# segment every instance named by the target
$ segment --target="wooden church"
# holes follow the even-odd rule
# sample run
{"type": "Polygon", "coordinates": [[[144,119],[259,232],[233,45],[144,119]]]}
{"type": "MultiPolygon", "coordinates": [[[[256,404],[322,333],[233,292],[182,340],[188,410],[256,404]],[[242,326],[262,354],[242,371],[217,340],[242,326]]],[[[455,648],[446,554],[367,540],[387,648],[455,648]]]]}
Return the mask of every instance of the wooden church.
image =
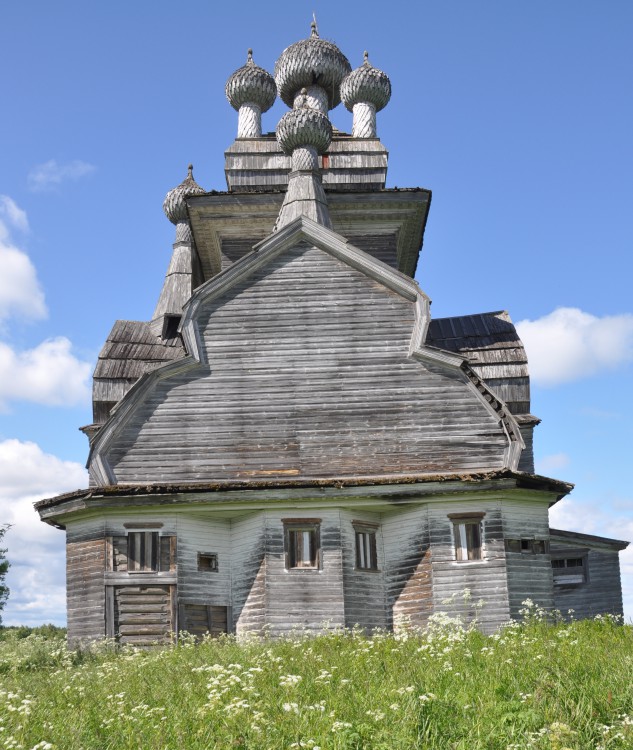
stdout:
{"type": "Polygon", "coordinates": [[[395,629],[423,625],[437,610],[471,619],[478,601],[480,626],[488,632],[518,614],[526,597],[546,608],[575,609],[578,616],[622,612],[618,553],[627,543],[549,528],[548,508],[572,489],[568,483],[533,474],[532,432],[539,420],[531,414],[526,352],[506,311],[431,320],[429,300],[414,279],[431,200],[428,189],[386,187],[388,153],[376,134],[376,115],[390,101],[391,80],[367,59],[355,70],[336,45],[319,37],[315,23],[310,36],[283,50],[272,76],[249,58],[226,82],[226,97],[238,113],[238,137],[226,152],[226,191],[204,191],[191,174],[165,197],[164,211],[177,228],[172,257],[151,321],[116,321],[93,372],[94,423],[84,429],[90,440],[90,487],[36,503],[42,520],[66,531],[68,630],[70,642],[112,636],[124,643],[145,644],[168,639],[176,631],[286,634],[291,630],[351,627],[395,629]],[[261,117],[279,96],[289,108],[273,133],[262,134],[261,117]],[[341,102],[351,113],[351,135],[333,129],[327,114],[341,102]]]}

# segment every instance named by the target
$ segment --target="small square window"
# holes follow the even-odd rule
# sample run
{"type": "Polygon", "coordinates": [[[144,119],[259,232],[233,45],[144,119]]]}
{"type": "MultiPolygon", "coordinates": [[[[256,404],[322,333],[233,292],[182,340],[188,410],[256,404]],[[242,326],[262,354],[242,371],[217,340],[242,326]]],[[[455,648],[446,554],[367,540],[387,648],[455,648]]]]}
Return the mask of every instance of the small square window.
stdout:
{"type": "Polygon", "coordinates": [[[286,569],[316,569],[320,567],[320,523],[311,519],[284,521],[286,569]]]}
{"type": "Polygon", "coordinates": [[[355,533],[355,547],[356,569],[361,570],[378,570],[377,559],[376,534],[376,529],[354,525],[355,533]]]}
{"type": "Polygon", "coordinates": [[[218,558],[217,554],[213,553],[202,553],[198,552],[198,571],[205,572],[218,572],[218,558]]]}

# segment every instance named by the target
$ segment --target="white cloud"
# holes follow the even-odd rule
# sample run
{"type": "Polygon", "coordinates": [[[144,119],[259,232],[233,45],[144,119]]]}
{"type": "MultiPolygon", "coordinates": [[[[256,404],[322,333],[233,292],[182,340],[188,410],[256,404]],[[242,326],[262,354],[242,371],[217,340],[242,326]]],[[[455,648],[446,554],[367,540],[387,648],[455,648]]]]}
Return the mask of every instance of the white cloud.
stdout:
{"type": "Polygon", "coordinates": [[[75,160],[65,163],[59,163],[54,158],[44,163],[37,165],[29,172],[28,179],[28,183],[31,190],[35,192],[40,192],[52,189],[58,186],[63,182],[68,181],[76,181],[89,174],[95,171],[95,166],[86,162],[79,160],[75,160]]]}
{"type": "Polygon", "coordinates": [[[536,460],[536,470],[538,474],[548,475],[550,472],[562,469],[569,465],[570,459],[568,455],[564,453],[558,453],[546,456],[536,460]]]}
{"type": "Polygon", "coordinates": [[[633,314],[624,314],[612,316],[596,317],[577,308],[559,308],[550,314],[536,320],[524,320],[517,323],[517,330],[526,347],[532,380],[540,385],[553,386],[591,376],[605,370],[613,369],[633,359],[633,314]]]}
{"type": "Polygon", "coordinates": [[[11,229],[16,229],[23,232],[28,231],[28,222],[26,214],[9,196],[0,194],[0,322],[13,315],[18,314],[29,319],[40,319],[46,317],[47,312],[43,292],[40,286],[34,266],[26,254],[11,242],[11,229]]]}
{"type": "Polygon", "coordinates": [[[0,240],[7,240],[9,235],[7,224],[23,232],[27,232],[29,228],[26,212],[17,205],[9,196],[0,194],[0,240]]]}
{"type": "Polygon", "coordinates": [[[13,524],[3,541],[11,566],[7,579],[11,594],[2,616],[4,624],[19,624],[36,625],[51,621],[61,625],[65,622],[65,533],[41,522],[32,505],[37,500],[64,492],[87,486],[87,472],[79,463],[61,460],[53,455],[44,453],[37,444],[11,439],[0,442],[0,516],[4,523],[13,524]]]}
{"type": "Polygon", "coordinates": [[[91,364],[76,358],[71,352],[72,344],[66,337],[60,337],[47,340],[32,349],[17,353],[7,343],[0,342],[0,406],[11,400],[22,400],[55,406],[66,406],[86,402],[90,394],[89,383],[91,364]]]}

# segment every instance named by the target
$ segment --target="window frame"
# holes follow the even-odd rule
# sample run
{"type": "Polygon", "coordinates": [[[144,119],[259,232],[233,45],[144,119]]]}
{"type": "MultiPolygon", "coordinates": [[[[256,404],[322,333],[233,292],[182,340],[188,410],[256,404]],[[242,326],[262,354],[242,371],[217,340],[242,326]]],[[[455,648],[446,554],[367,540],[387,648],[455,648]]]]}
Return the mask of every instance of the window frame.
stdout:
{"type": "Polygon", "coordinates": [[[448,514],[452,527],[453,547],[454,561],[460,564],[469,563],[478,563],[484,561],[484,545],[483,522],[485,515],[483,512],[472,512],[468,513],[456,513],[448,514]],[[472,540],[469,538],[468,527],[476,529],[476,540],[478,544],[471,544],[472,540]],[[465,551],[467,557],[463,557],[465,551]]]}
{"type": "Polygon", "coordinates": [[[152,574],[160,572],[160,559],[161,555],[160,542],[160,533],[155,527],[151,528],[132,529],[126,530],[127,542],[127,572],[131,574],[152,574]],[[138,557],[143,557],[140,567],[136,567],[139,563],[138,557]],[[137,554],[137,547],[141,550],[137,554]],[[148,540],[151,542],[148,549],[148,540]]]}
{"type": "Polygon", "coordinates": [[[290,571],[298,571],[321,570],[322,566],[322,560],[320,536],[321,519],[306,518],[300,519],[282,519],[284,530],[284,552],[285,570],[290,571]],[[306,555],[304,546],[308,540],[308,554],[306,555]]]}
{"type": "Polygon", "coordinates": [[[373,524],[369,522],[359,521],[352,521],[352,525],[354,530],[354,570],[364,572],[374,572],[379,571],[377,548],[377,538],[378,524],[373,524]]]}
{"type": "Polygon", "coordinates": [[[566,551],[557,551],[551,555],[551,559],[553,582],[555,586],[581,586],[589,583],[589,576],[588,559],[589,555],[588,550],[570,550],[566,551]],[[562,562],[566,563],[571,560],[580,561],[581,565],[565,566],[555,566],[554,563],[562,562]],[[572,571],[580,569],[581,573],[556,574],[556,570],[568,571],[572,571]],[[580,578],[582,580],[572,580],[580,578]]]}

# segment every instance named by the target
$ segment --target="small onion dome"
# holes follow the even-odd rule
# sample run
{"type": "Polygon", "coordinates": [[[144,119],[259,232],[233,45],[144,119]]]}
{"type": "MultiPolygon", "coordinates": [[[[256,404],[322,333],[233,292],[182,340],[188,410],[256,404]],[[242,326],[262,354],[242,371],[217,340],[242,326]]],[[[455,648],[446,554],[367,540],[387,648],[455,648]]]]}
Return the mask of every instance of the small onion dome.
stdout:
{"type": "Polygon", "coordinates": [[[267,71],[254,63],[252,55],[252,49],[248,49],[247,63],[235,71],[228,79],[225,88],[226,97],[234,109],[239,110],[242,105],[249,103],[256,104],[260,107],[262,112],[269,110],[274,103],[277,93],[275,81],[267,71]]]}
{"type": "Polygon", "coordinates": [[[383,109],[389,101],[391,96],[391,85],[389,77],[382,71],[372,66],[368,61],[368,52],[364,52],[364,64],[352,71],[341,83],[340,92],[341,98],[345,106],[349,111],[353,111],[354,103],[369,103],[375,106],[376,111],[383,109]]]}
{"type": "Polygon", "coordinates": [[[206,192],[201,186],[196,183],[193,177],[193,166],[189,163],[188,170],[188,175],[182,183],[168,192],[163,204],[163,209],[168,219],[174,224],[187,220],[187,215],[185,202],[187,198],[196,195],[200,195],[206,192]]]}
{"type": "MultiPolygon", "coordinates": [[[[291,154],[296,148],[310,146],[314,147],[319,154],[324,153],[330,145],[332,134],[332,127],[328,117],[317,110],[308,107],[304,104],[286,113],[278,123],[276,131],[276,138],[285,154],[291,154]]],[[[305,103],[305,88],[302,92],[304,96],[305,103]]]]}
{"type": "Polygon", "coordinates": [[[288,106],[292,108],[295,95],[301,88],[314,85],[322,87],[327,92],[329,108],[333,109],[341,102],[339,90],[342,79],[351,71],[351,64],[335,44],[319,38],[316,25],[314,21],[310,38],[298,41],[284,50],[275,65],[275,79],[280,97],[288,106]]]}

